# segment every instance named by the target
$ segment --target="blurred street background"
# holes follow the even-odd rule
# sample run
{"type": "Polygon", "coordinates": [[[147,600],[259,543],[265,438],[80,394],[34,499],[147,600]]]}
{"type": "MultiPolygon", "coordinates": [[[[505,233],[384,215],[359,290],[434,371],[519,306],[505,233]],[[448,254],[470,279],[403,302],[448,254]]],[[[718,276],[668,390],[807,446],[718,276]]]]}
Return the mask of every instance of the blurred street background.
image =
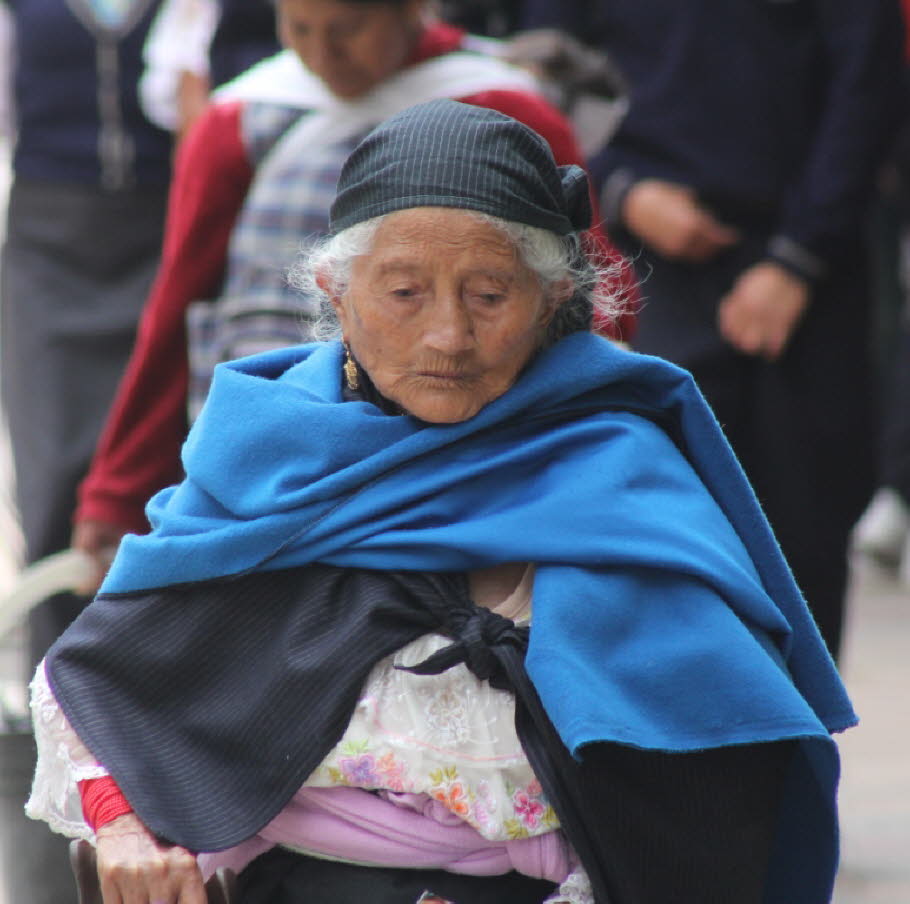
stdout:
{"type": "MultiPolygon", "coordinates": [[[[842,826],[842,864],[834,904],[910,904],[910,699],[910,588],[897,582],[893,576],[868,562],[854,561],[843,672],[863,724],[842,737],[843,771],[841,802],[842,826]]],[[[10,463],[5,431],[0,430],[0,597],[14,582],[20,548],[10,497],[10,463]]],[[[0,639],[0,702],[8,719],[24,718],[26,701],[22,678],[24,670],[20,633],[15,630],[0,639]]],[[[7,150],[0,142],[0,212],[8,183],[7,150]]],[[[3,884],[0,880],[0,904],[25,904],[4,900],[3,884]]],[[[0,837],[16,830],[12,827],[0,825],[0,837]]]]}
{"type": "Polygon", "coordinates": [[[842,865],[834,904],[908,904],[910,898],[910,758],[907,753],[910,731],[910,589],[870,563],[858,560],[854,564],[843,667],[844,677],[862,723],[841,737],[842,767],[841,803],[842,865]]]}

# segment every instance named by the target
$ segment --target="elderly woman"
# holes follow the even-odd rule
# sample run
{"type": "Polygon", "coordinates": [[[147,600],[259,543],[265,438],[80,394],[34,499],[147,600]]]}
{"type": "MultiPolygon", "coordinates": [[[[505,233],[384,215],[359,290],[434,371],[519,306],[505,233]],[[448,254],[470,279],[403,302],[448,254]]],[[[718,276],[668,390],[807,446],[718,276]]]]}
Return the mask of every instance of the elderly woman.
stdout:
{"type": "Polygon", "coordinates": [[[41,757],[29,811],[74,834],[95,835],[104,901],[198,904],[204,876],[225,864],[239,873],[241,901],[415,902],[427,891],[456,902],[824,904],[829,899],[836,862],[836,749],[830,735],[856,720],[841,684],[743,475],[688,375],[665,362],[625,352],[589,332],[597,276],[577,240],[591,218],[586,177],[577,167],[558,167],[542,139],[509,116],[452,101],[435,101],[400,113],[368,135],[345,165],[332,211],[333,234],[304,267],[337,316],[342,340],[272,352],[219,367],[213,390],[184,450],[187,480],[152,500],[153,533],[125,540],[97,599],[54,647],[34,680],[34,712],[41,757]]]}
{"type": "MultiPolygon", "coordinates": [[[[144,508],[153,493],[181,479],[180,448],[187,435],[188,410],[195,416],[207,392],[215,362],[309,341],[318,303],[312,295],[303,298],[288,285],[287,270],[302,242],[328,233],[329,208],[342,164],[359,140],[387,117],[419,102],[444,97],[495,109],[524,122],[547,139],[559,164],[580,163],[582,158],[568,122],[539,94],[530,75],[478,51],[476,38],[430,18],[425,0],[276,0],[277,23],[286,50],[256,66],[219,91],[179,151],[171,193],[162,266],[146,304],[139,336],[88,474],[80,489],[73,544],[103,562],[124,533],[148,531],[144,508]]],[[[593,239],[607,244],[596,228],[593,239]]]]}

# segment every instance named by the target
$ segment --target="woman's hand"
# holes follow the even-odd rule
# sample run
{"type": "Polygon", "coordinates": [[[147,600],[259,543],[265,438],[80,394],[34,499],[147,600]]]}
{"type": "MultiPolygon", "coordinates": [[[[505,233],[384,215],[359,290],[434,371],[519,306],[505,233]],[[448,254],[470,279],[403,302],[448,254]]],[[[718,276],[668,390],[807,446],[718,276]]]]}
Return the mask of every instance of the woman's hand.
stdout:
{"type": "Polygon", "coordinates": [[[93,596],[102,582],[117,550],[120,540],[128,532],[126,528],[116,524],[92,520],[76,522],[71,539],[71,547],[87,554],[92,562],[92,573],[84,583],[73,589],[86,596],[93,596]]]}
{"type": "Polygon", "coordinates": [[[128,813],[101,827],[97,832],[96,849],[99,880],[104,904],[206,904],[206,895],[201,874],[193,854],[184,848],[162,844],[148,831],[135,814],[128,813]]]}
{"type": "Polygon", "coordinates": [[[719,330],[729,343],[747,355],[760,356],[773,362],[783,354],[809,303],[809,288],[807,284],[774,262],[764,261],[754,265],[743,272],[720,303],[718,313],[719,330]]]}
{"type": "Polygon", "coordinates": [[[699,204],[694,191],[687,187],[655,179],[644,179],[634,184],[626,195],[622,213],[625,226],[643,242],[668,259],[699,263],[709,260],[741,239],[737,230],[721,222],[699,204]]]}

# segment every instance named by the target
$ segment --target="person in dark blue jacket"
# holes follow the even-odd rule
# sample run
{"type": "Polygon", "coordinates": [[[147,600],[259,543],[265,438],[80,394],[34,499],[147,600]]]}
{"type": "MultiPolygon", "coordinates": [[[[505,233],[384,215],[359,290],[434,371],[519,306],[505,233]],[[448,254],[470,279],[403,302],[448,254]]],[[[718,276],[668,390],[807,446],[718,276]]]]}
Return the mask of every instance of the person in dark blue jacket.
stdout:
{"type": "Polygon", "coordinates": [[[592,162],[612,235],[633,259],[644,284],[635,348],[680,362],[694,373],[746,468],[833,654],[841,643],[849,530],[868,500],[873,480],[874,419],[867,331],[871,305],[862,235],[870,186],[898,118],[903,30],[897,0],[603,0],[554,4],[529,0],[524,10],[525,27],[557,26],[605,49],[629,81],[629,109],[616,134],[592,162]]]}

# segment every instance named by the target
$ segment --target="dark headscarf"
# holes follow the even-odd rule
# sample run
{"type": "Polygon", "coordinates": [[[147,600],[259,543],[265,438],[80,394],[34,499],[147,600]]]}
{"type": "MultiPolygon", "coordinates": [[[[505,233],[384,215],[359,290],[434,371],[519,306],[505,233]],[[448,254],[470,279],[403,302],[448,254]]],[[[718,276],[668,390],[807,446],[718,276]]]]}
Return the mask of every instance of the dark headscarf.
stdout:
{"type": "Polygon", "coordinates": [[[576,165],[558,166],[546,141],[532,129],[512,118],[492,110],[445,99],[416,105],[390,118],[365,137],[348,158],[341,173],[336,197],[330,212],[330,226],[334,234],[365,220],[400,210],[427,206],[472,210],[551,231],[569,244],[569,257],[576,274],[576,292],[572,299],[560,306],[550,323],[545,344],[553,344],[572,332],[590,330],[593,316],[592,291],[597,279],[578,235],[591,227],[592,215],[587,173],[576,165]]]}
{"type": "Polygon", "coordinates": [[[371,218],[403,209],[427,206],[473,210],[567,236],[590,228],[592,215],[587,176],[579,166],[557,166],[547,142],[527,126],[499,112],[445,99],[414,106],[388,119],[369,134],[350,155],[342,171],[329,219],[334,233],[371,218]]]}

